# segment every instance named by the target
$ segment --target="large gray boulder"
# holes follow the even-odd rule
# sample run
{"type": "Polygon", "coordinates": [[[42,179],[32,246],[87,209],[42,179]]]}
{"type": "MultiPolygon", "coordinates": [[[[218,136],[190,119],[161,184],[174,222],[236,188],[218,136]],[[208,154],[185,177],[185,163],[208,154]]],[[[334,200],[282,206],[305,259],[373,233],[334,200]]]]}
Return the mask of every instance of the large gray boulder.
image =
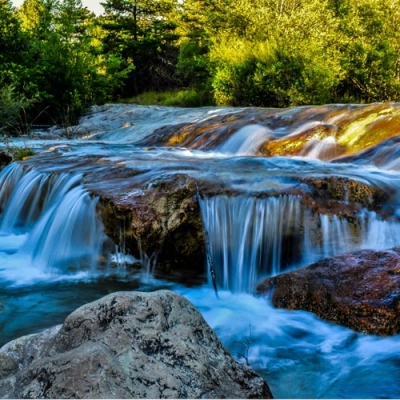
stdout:
{"type": "Polygon", "coordinates": [[[5,398],[272,398],[271,394],[265,381],[250,369],[232,358],[196,309],[184,297],[167,290],[150,293],[132,292],[120,292],[111,294],[99,300],[81,307],[68,316],[62,326],[55,327],[38,334],[22,337],[0,348],[0,397],[5,398]]]}

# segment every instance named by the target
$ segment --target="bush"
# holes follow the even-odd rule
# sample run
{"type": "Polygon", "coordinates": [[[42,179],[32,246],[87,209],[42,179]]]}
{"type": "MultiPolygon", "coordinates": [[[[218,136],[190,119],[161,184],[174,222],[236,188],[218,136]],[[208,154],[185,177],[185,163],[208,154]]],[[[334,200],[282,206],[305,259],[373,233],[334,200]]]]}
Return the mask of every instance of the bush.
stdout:
{"type": "Polygon", "coordinates": [[[168,106],[193,107],[210,106],[215,104],[212,97],[211,93],[207,91],[203,91],[192,89],[185,89],[169,93],[171,94],[163,100],[163,105],[168,106]]]}
{"type": "Polygon", "coordinates": [[[160,92],[153,91],[145,92],[139,95],[129,99],[123,99],[119,101],[122,103],[133,103],[143,105],[158,105],[167,106],[190,107],[195,107],[215,105],[211,93],[206,91],[199,91],[195,89],[184,89],[180,90],[160,92]]]}
{"type": "Polygon", "coordinates": [[[6,131],[10,133],[21,131],[23,123],[23,119],[21,115],[25,109],[30,106],[34,102],[27,99],[22,95],[16,92],[14,85],[6,85],[1,87],[0,92],[0,131],[6,131]]]}
{"type": "Polygon", "coordinates": [[[241,106],[257,106],[284,107],[307,104],[320,104],[331,101],[334,96],[335,89],[339,81],[338,70],[328,62],[326,62],[324,55],[312,54],[312,59],[299,48],[297,52],[279,48],[266,42],[262,42],[254,44],[244,42],[236,47],[228,42],[219,45],[219,49],[214,53],[214,60],[216,67],[212,82],[216,104],[220,105],[241,106]]]}

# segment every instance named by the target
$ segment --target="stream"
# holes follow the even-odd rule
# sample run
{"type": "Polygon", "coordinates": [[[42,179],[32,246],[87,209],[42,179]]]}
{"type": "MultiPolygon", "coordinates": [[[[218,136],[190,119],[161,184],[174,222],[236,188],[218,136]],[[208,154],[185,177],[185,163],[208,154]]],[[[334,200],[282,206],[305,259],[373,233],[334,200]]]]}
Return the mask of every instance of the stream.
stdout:
{"type": "MultiPolygon", "coordinates": [[[[361,333],[323,321],[309,312],[275,309],[267,298],[254,295],[254,286],[264,278],[307,265],[322,258],[359,249],[388,249],[400,245],[400,211],[397,142],[373,150],[367,146],[368,158],[361,149],[341,158],[334,136],[309,139],[298,155],[276,155],[267,157],[258,151],[268,141],[303,137],[305,131],[315,132],[322,125],[339,125],[354,109],[347,107],[333,108],[334,116],[299,108],[280,111],[269,110],[275,121],[260,126],[260,110],[206,108],[185,110],[172,108],[108,105],[85,117],[80,124],[81,131],[75,140],[35,139],[16,140],[13,145],[35,147],[37,156],[6,166],[0,174],[0,346],[20,336],[37,332],[60,323],[77,307],[116,291],[170,289],[181,294],[194,304],[233,356],[247,363],[267,381],[275,398],[400,398],[400,335],[385,338],[361,333]],[[120,248],[103,251],[107,241],[96,209],[99,197],[90,195],[94,189],[129,198],[141,195],[141,187],[151,180],[177,173],[185,173],[200,182],[220,183],[221,193],[201,195],[199,199],[204,227],[209,237],[208,250],[218,276],[218,298],[215,294],[207,266],[199,279],[176,282],[154,277],[149,268],[132,268],[131,263],[144,263],[143,259],[134,260],[120,248]],[[313,243],[311,233],[301,228],[301,222],[310,212],[296,195],[262,196],[265,191],[272,193],[297,187],[296,178],[304,176],[337,176],[352,179],[390,191],[391,197],[385,215],[366,209],[357,214],[359,230],[355,236],[344,218],[321,213],[318,217],[322,240],[318,246],[313,243]],[[223,138],[198,136],[189,143],[189,136],[177,146],[165,145],[165,127],[180,124],[213,124],[215,115],[222,118],[238,112],[251,119],[233,134],[223,138]],[[294,232],[297,242],[289,263],[282,264],[282,253],[289,251],[280,240],[288,232],[294,232]],[[122,165],[133,173],[129,180],[108,175],[109,171],[122,165]]],[[[348,128],[342,137],[348,136],[352,146],[356,145],[355,134],[348,128]]],[[[373,120],[386,117],[388,111],[373,120]]]]}

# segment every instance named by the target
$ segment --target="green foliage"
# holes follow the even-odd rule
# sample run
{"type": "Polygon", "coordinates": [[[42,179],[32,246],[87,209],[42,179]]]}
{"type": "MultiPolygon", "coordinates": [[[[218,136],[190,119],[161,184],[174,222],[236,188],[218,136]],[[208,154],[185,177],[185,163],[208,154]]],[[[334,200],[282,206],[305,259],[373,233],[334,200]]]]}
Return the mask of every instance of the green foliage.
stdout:
{"type": "Polygon", "coordinates": [[[91,105],[130,97],[152,91],[164,93],[143,101],[153,104],[195,106],[212,104],[242,106],[246,105],[283,107],[293,105],[345,102],[400,101],[400,0],[221,0],[104,0],[105,14],[97,17],[82,6],[81,0],[26,0],[17,11],[8,0],[0,0],[0,126],[16,133],[27,132],[32,122],[59,124],[67,128],[91,105]]]}
{"type": "Polygon", "coordinates": [[[7,135],[3,135],[3,143],[5,148],[6,154],[10,155],[13,161],[17,161],[22,160],[35,154],[35,151],[31,148],[24,145],[23,147],[14,145],[10,139],[7,135]]]}
{"type": "Polygon", "coordinates": [[[61,3],[55,0],[27,0],[24,4],[25,10],[23,19],[23,25],[32,38],[31,58],[36,60],[35,66],[30,70],[31,90],[36,92],[39,96],[39,101],[34,113],[50,104],[47,114],[53,120],[59,121],[59,115],[68,115],[72,122],[87,107],[96,102],[101,95],[102,80],[98,70],[98,58],[92,48],[92,35],[90,22],[91,14],[83,8],[80,0],[68,0],[61,3]]]}
{"type": "Polygon", "coordinates": [[[128,74],[120,91],[120,95],[125,96],[136,95],[146,90],[164,90],[169,87],[176,85],[175,66],[178,53],[176,27],[174,17],[177,5],[177,0],[108,0],[102,4],[105,9],[105,16],[100,19],[101,26],[106,32],[104,39],[104,53],[117,56],[124,60],[124,67],[135,66],[128,74]]]}
{"type": "MultiPolygon", "coordinates": [[[[194,24],[193,36],[207,43],[206,51],[197,52],[192,40],[188,50],[182,45],[178,68],[192,78],[196,86],[207,85],[211,82],[217,104],[230,105],[284,106],[302,104],[318,104],[345,100],[357,102],[395,100],[400,98],[399,78],[400,52],[400,34],[397,28],[400,24],[400,2],[396,0],[361,0],[338,0],[302,2],[297,0],[239,0],[233,1],[206,2],[207,16],[197,16],[193,20],[202,22],[202,31],[194,24]],[[213,31],[212,26],[218,19],[218,32],[213,31]],[[220,19],[212,15],[219,6],[220,19]],[[219,5],[211,10],[211,3],[219,5]]],[[[186,1],[199,15],[202,11],[196,0],[186,1]]]]}
{"type": "Polygon", "coordinates": [[[172,92],[170,96],[169,96],[164,100],[163,105],[168,106],[193,107],[208,106],[215,105],[214,101],[209,91],[198,91],[194,89],[188,89],[184,90],[180,90],[172,92]]]}
{"type": "Polygon", "coordinates": [[[22,160],[26,159],[26,158],[34,155],[36,153],[35,152],[32,148],[26,147],[14,147],[12,150],[11,154],[14,161],[22,160]]]}
{"type": "Polygon", "coordinates": [[[165,91],[161,92],[151,91],[142,93],[139,95],[129,99],[123,99],[122,103],[133,103],[143,105],[158,105],[167,106],[190,107],[210,106],[215,104],[209,92],[199,92],[194,89],[183,89],[181,90],[165,91]]]}
{"type": "Polygon", "coordinates": [[[0,0],[0,82],[3,84],[15,84],[22,65],[23,65],[25,52],[29,45],[28,40],[21,31],[20,26],[20,22],[15,13],[10,1],[4,0],[0,0]]]}
{"type": "Polygon", "coordinates": [[[19,117],[22,111],[28,107],[32,103],[24,97],[17,93],[13,85],[5,85],[0,88],[0,131],[4,130],[10,132],[16,130],[19,124],[19,117]]]}
{"type": "Polygon", "coordinates": [[[187,86],[195,87],[199,90],[206,90],[211,77],[210,70],[210,64],[208,56],[209,50],[208,45],[193,38],[181,43],[180,52],[177,65],[177,73],[184,81],[187,86]]]}
{"type": "Polygon", "coordinates": [[[341,25],[346,32],[346,36],[340,57],[345,74],[343,79],[339,86],[339,96],[357,100],[360,99],[365,102],[388,100],[389,101],[398,101],[400,97],[400,33],[398,28],[400,24],[400,2],[396,0],[385,0],[381,1],[363,0],[357,2],[353,0],[348,2],[347,8],[341,19],[341,25]]]}
{"type": "Polygon", "coordinates": [[[236,45],[228,41],[215,48],[216,54],[212,54],[216,67],[213,82],[214,93],[217,104],[237,106],[241,105],[250,106],[265,106],[284,107],[288,106],[315,103],[323,103],[330,100],[332,92],[338,80],[335,70],[331,64],[325,62],[324,58],[320,58],[315,53],[313,58],[309,58],[307,54],[296,53],[286,50],[268,42],[253,43],[235,40],[236,45]]]}
{"type": "Polygon", "coordinates": [[[126,75],[126,71],[120,69],[121,60],[117,57],[106,57],[102,54],[101,33],[96,29],[94,15],[84,8],[80,0],[26,0],[17,12],[10,11],[17,23],[19,37],[25,45],[23,57],[19,64],[15,64],[14,71],[8,73],[8,81],[12,77],[11,82],[21,97],[30,99],[29,107],[24,107],[24,113],[18,117],[27,123],[33,120],[42,123],[75,123],[77,118],[89,105],[111,100],[115,89],[126,75]]]}

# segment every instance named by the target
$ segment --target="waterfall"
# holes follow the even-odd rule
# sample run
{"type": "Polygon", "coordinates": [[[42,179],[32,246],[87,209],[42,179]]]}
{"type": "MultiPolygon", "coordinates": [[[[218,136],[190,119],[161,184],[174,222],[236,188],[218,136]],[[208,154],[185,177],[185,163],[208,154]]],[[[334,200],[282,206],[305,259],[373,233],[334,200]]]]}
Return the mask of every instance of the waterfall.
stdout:
{"type": "Polygon", "coordinates": [[[9,200],[13,189],[20,180],[24,174],[24,169],[20,165],[16,163],[12,163],[3,169],[0,175],[0,208],[2,212],[5,208],[4,206],[9,200]]]}
{"type": "Polygon", "coordinates": [[[321,229],[321,258],[325,257],[329,257],[333,255],[348,252],[355,248],[356,244],[356,240],[351,233],[348,221],[335,215],[330,218],[327,214],[322,214],[319,216],[321,229]]]}
{"type": "Polygon", "coordinates": [[[334,137],[327,137],[319,140],[317,139],[308,141],[301,151],[300,155],[308,158],[315,159],[327,160],[332,159],[336,157],[338,153],[338,147],[336,141],[334,137]]]}
{"type": "MultiPolygon", "coordinates": [[[[235,292],[254,292],[256,286],[265,276],[273,276],[288,270],[308,265],[322,258],[364,248],[377,250],[400,246],[400,223],[396,221],[384,221],[374,212],[363,210],[352,223],[336,215],[314,214],[301,204],[301,198],[294,196],[281,196],[258,199],[253,197],[221,195],[200,200],[200,204],[203,222],[208,238],[208,253],[211,259],[218,287],[235,292]]],[[[210,268],[206,268],[210,276],[210,268]]]]}
{"type": "Polygon", "coordinates": [[[345,219],[334,215],[330,217],[326,215],[320,215],[321,232],[322,240],[322,251],[321,256],[326,257],[359,249],[370,249],[378,251],[395,247],[400,246],[400,222],[395,220],[382,220],[380,216],[374,211],[363,210],[357,215],[356,222],[351,229],[349,222],[345,219]]]}
{"type": "Polygon", "coordinates": [[[0,268],[0,274],[7,279],[18,280],[39,277],[43,275],[63,275],[73,273],[81,270],[92,270],[97,264],[105,237],[102,224],[96,213],[97,198],[92,198],[82,184],[82,178],[81,174],[71,173],[51,174],[39,172],[35,170],[26,170],[17,164],[12,164],[0,174],[0,195],[4,205],[0,220],[0,256],[2,264],[0,268]]]}
{"type": "Polygon", "coordinates": [[[92,199],[81,185],[68,191],[64,197],[56,199],[49,208],[39,219],[28,236],[27,241],[28,245],[24,245],[20,250],[31,255],[32,261],[35,265],[40,265],[44,268],[66,267],[94,268],[96,264],[103,238],[102,226],[96,215],[96,199],[92,199]]]}
{"type": "Polygon", "coordinates": [[[7,232],[23,231],[30,228],[36,222],[40,215],[45,212],[56,203],[60,202],[72,188],[79,184],[81,177],[80,175],[39,173],[34,170],[24,170],[19,164],[11,164],[10,168],[4,171],[1,175],[0,186],[2,195],[0,200],[4,206],[0,222],[0,231],[7,232]]]}
{"type": "Polygon", "coordinates": [[[395,220],[382,220],[376,212],[363,211],[360,216],[361,218],[361,228],[362,232],[361,239],[361,248],[368,249],[381,250],[400,246],[400,223],[395,220]]]}
{"type": "Polygon", "coordinates": [[[219,151],[222,153],[240,155],[253,155],[257,153],[262,145],[273,137],[272,131],[265,127],[257,124],[248,125],[240,129],[234,134],[224,143],[220,146],[219,151]]]}
{"type": "Polygon", "coordinates": [[[295,242],[290,240],[292,233],[298,232],[302,220],[300,202],[299,198],[292,196],[282,196],[263,199],[241,196],[232,197],[224,196],[217,196],[199,200],[205,228],[207,230],[209,246],[208,251],[213,261],[216,277],[219,286],[236,292],[243,291],[252,292],[258,279],[262,275],[274,275],[280,272],[282,264],[282,251],[287,251],[286,257],[294,256],[291,246],[295,242]]]}

